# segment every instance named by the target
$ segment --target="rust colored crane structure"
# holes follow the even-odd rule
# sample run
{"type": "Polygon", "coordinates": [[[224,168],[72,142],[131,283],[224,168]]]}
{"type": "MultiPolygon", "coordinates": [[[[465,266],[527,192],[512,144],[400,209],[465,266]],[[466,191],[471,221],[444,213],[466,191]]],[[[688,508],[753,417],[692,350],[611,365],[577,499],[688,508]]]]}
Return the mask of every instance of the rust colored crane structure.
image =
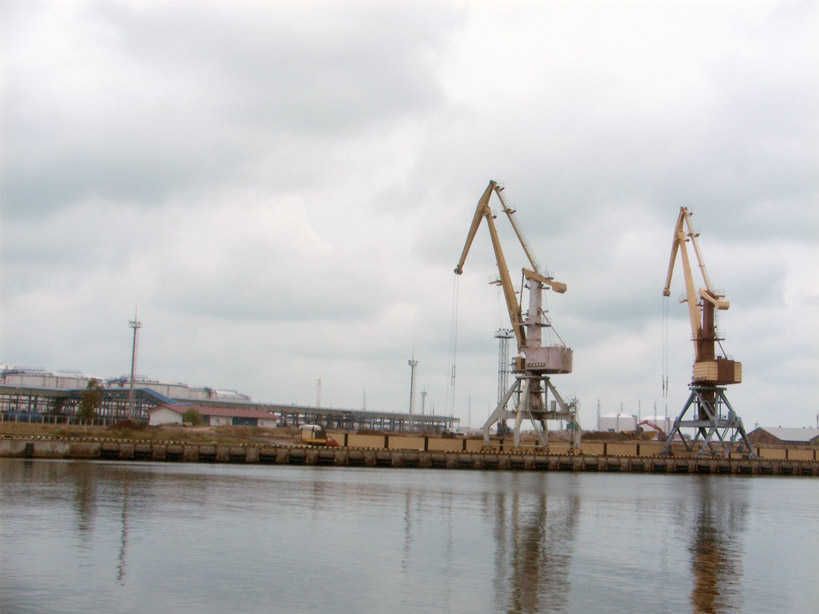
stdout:
{"type": "Polygon", "coordinates": [[[691,222],[691,212],[682,206],[675,226],[670,259],[663,296],[670,297],[670,286],[675,263],[678,253],[682,266],[686,292],[681,301],[687,303],[695,352],[695,357],[689,397],[666,439],[664,454],[670,454],[672,442],[679,434],[688,450],[693,451],[697,443],[701,442],[698,456],[725,455],[737,450],[752,455],[752,449],[741,419],[730,404],[725,394],[725,385],[738,384],[742,379],[741,363],[716,353],[717,344],[722,349],[716,326],[716,312],[729,309],[730,303],[712,287],[698,243],[698,233],[694,232],[691,222]],[[703,280],[704,286],[696,290],[687,248],[688,243],[692,245],[703,280]],[[695,437],[690,441],[681,437],[681,428],[695,428],[695,437]],[[684,419],[689,410],[693,410],[691,419],[684,419]]]}
{"type": "Polygon", "coordinates": [[[564,400],[550,380],[550,375],[571,373],[572,369],[573,351],[562,343],[543,345],[542,329],[552,326],[543,307],[542,294],[544,287],[563,294],[568,287],[541,270],[515,218],[515,211],[509,207],[503,195],[503,188],[491,180],[479,201],[455,273],[460,275],[479,225],[485,220],[488,227],[500,278],[497,282],[503,291],[512,331],[516,338],[518,355],[514,359],[515,381],[502,397],[482,428],[485,441],[488,445],[491,426],[497,423],[499,432],[506,433],[508,420],[514,420],[514,445],[519,447],[521,423],[525,419],[530,420],[539,435],[544,448],[548,449],[547,420],[562,420],[567,422],[573,450],[579,449],[581,431],[577,414],[577,400],[564,400]],[[520,294],[514,287],[494,221],[495,217],[489,205],[493,193],[497,195],[529,262],[530,268],[523,268],[520,294]],[[528,312],[524,313],[518,300],[519,293],[522,301],[524,289],[529,289],[528,312]],[[506,407],[514,397],[514,410],[506,407]]]}

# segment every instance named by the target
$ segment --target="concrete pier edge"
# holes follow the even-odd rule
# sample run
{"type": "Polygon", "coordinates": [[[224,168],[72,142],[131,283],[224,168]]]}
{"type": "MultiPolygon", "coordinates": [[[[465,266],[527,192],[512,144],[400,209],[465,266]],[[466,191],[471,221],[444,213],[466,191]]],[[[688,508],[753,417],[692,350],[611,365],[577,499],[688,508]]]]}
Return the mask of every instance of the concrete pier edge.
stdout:
{"type": "Polygon", "coordinates": [[[623,456],[550,454],[520,450],[468,452],[460,451],[401,450],[397,449],[293,446],[281,446],[266,444],[219,445],[214,443],[157,442],[129,440],[25,438],[0,438],[0,457],[42,459],[151,461],[199,463],[274,464],[279,465],[346,466],[480,470],[619,472],[769,476],[819,476],[819,460],[766,459],[699,457],[623,456]]]}

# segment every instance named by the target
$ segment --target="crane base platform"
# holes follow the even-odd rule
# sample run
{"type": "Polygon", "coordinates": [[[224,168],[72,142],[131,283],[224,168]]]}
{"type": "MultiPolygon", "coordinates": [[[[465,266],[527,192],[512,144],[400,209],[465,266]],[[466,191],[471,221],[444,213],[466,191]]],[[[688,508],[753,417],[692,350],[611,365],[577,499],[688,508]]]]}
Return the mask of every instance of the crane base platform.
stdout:
{"type": "Polygon", "coordinates": [[[702,443],[697,456],[729,456],[732,451],[737,452],[737,443],[740,450],[746,452],[751,459],[755,457],[741,419],[730,404],[725,394],[725,388],[711,385],[695,385],[690,385],[691,393],[680,414],[675,420],[671,430],[667,437],[663,455],[669,455],[673,441],[677,439],[682,441],[687,451],[692,451],[698,443],[702,443]],[[696,430],[693,439],[686,439],[680,430],[685,428],[692,428],[696,430]],[[693,408],[691,419],[684,419],[688,411],[693,408]]]}
{"type": "Polygon", "coordinates": [[[548,452],[547,420],[565,420],[568,424],[568,429],[572,434],[570,446],[573,451],[579,449],[581,433],[577,412],[577,404],[576,400],[564,401],[552,383],[549,377],[541,373],[528,371],[517,374],[514,382],[482,427],[485,445],[489,445],[490,427],[497,423],[505,425],[507,420],[514,420],[514,446],[519,447],[521,426],[524,419],[530,420],[539,436],[544,449],[548,452]],[[511,410],[506,408],[513,396],[515,399],[515,409],[511,410]],[[551,408],[548,400],[549,391],[552,395],[551,408]]]}

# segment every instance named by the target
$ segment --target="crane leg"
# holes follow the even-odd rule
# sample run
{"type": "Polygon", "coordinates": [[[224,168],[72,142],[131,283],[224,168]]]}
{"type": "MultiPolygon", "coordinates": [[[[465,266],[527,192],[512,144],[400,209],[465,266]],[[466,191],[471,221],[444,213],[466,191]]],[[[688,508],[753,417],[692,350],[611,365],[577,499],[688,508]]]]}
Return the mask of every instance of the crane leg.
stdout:
{"type": "Polygon", "coordinates": [[[726,456],[733,452],[739,452],[754,457],[753,449],[747,437],[742,421],[734,411],[724,393],[725,389],[717,386],[707,385],[700,386],[692,385],[690,395],[680,414],[675,420],[671,431],[668,435],[662,455],[670,456],[672,443],[678,434],[687,452],[693,451],[697,443],[701,444],[697,456],[726,456]],[[694,437],[689,441],[682,435],[682,428],[694,428],[694,437]],[[684,419],[689,408],[693,408],[694,420],[684,419]],[[727,408],[727,416],[720,411],[721,405],[727,408]]]}
{"type": "Polygon", "coordinates": [[[514,393],[519,390],[521,380],[517,379],[499,402],[492,414],[488,418],[482,427],[482,431],[484,436],[484,444],[489,446],[490,430],[492,425],[501,422],[505,425],[505,420],[509,413],[506,409],[508,403],[514,393]]]}

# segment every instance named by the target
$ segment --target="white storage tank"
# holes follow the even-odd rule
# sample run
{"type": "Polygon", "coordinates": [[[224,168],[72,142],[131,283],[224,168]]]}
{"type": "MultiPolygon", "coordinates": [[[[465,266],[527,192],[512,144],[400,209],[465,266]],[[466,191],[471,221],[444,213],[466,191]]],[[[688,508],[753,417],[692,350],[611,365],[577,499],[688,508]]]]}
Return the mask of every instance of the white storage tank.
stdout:
{"type": "Polygon", "coordinates": [[[610,414],[602,415],[600,418],[599,430],[603,432],[617,432],[636,431],[637,425],[637,420],[635,416],[619,412],[610,414]]]}

